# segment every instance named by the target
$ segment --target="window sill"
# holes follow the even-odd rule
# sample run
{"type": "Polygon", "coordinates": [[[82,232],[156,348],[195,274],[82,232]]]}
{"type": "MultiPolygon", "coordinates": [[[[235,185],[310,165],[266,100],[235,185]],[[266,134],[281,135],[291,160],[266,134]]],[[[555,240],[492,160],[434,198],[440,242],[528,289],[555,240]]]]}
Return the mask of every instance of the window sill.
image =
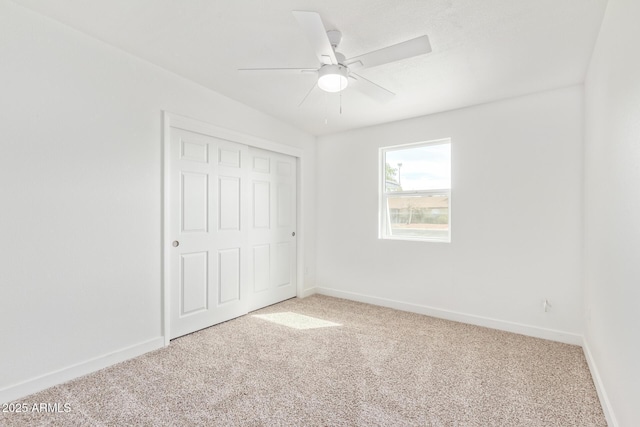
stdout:
{"type": "Polygon", "coordinates": [[[446,243],[451,243],[451,238],[429,238],[421,237],[399,236],[381,236],[378,240],[385,240],[404,241],[423,242],[446,243]]]}

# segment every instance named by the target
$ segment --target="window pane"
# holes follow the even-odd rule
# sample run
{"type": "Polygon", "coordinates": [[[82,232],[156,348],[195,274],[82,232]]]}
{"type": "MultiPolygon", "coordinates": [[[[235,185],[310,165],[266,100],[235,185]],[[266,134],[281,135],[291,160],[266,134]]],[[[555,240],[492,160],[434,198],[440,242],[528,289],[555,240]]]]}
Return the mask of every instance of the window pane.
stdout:
{"type": "Polygon", "coordinates": [[[386,175],[385,186],[385,191],[404,191],[446,189],[451,188],[451,143],[443,143],[410,148],[389,150],[385,154],[386,175]]]}
{"type": "Polygon", "coordinates": [[[449,236],[449,195],[419,195],[417,196],[391,196],[387,198],[387,204],[389,224],[390,229],[388,233],[392,236],[398,236],[424,238],[433,238],[446,240],[449,236]]]}

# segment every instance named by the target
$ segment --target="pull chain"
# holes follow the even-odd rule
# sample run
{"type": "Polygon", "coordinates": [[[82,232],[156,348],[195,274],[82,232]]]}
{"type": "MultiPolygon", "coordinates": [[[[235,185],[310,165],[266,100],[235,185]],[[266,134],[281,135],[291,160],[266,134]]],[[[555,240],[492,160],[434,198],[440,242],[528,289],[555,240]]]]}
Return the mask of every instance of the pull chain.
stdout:
{"type": "Polygon", "coordinates": [[[324,112],[325,117],[324,124],[327,125],[328,123],[327,113],[328,109],[328,104],[327,100],[328,96],[325,92],[324,97],[324,112]]]}

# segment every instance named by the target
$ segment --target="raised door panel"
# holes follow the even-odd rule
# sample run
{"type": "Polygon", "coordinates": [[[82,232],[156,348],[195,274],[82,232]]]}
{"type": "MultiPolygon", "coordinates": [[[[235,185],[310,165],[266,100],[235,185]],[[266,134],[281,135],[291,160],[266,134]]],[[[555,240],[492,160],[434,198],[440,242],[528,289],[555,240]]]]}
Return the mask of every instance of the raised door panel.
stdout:
{"type": "Polygon", "coordinates": [[[288,183],[279,183],[277,186],[277,225],[280,227],[291,227],[292,225],[291,216],[292,218],[292,205],[291,207],[292,198],[291,185],[288,183]]]}
{"type": "Polygon", "coordinates": [[[232,249],[219,250],[219,258],[218,262],[219,276],[218,280],[219,290],[219,304],[223,304],[238,300],[240,296],[240,248],[232,248],[232,249]]]}
{"type": "Polygon", "coordinates": [[[261,245],[257,245],[253,247],[253,284],[254,282],[253,291],[256,292],[260,292],[268,290],[271,276],[270,269],[270,245],[266,244],[261,245]]]}
{"type": "Polygon", "coordinates": [[[288,285],[291,281],[291,246],[289,242],[281,242],[275,245],[275,285],[279,287],[288,285]]]}
{"type": "Polygon", "coordinates": [[[209,155],[209,146],[207,142],[198,141],[194,141],[189,138],[181,138],[181,145],[180,158],[183,160],[192,161],[202,163],[208,163],[209,155]]]}
{"type": "Polygon", "coordinates": [[[181,202],[182,232],[204,232],[208,231],[208,175],[204,173],[183,172],[181,179],[181,202]]]}
{"type": "Polygon", "coordinates": [[[197,253],[187,253],[181,255],[180,276],[180,316],[192,314],[207,309],[208,293],[208,252],[199,252],[197,253]]]}
{"type": "Polygon", "coordinates": [[[219,196],[218,200],[219,218],[219,230],[229,231],[230,230],[240,230],[241,198],[240,190],[241,182],[240,178],[234,177],[219,177],[219,196]]]}
{"type": "Polygon", "coordinates": [[[292,174],[292,168],[293,170],[292,164],[287,161],[278,161],[277,164],[277,175],[281,177],[290,177],[292,174]]]}
{"type": "Polygon", "coordinates": [[[230,148],[227,143],[227,146],[219,148],[219,154],[218,161],[219,165],[225,166],[233,168],[241,168],[241,150],[236,148],[230,148]]]}
{"type": "Polygon", "coordinates": [[[266,174],[270,173],[270,160],[268,156],[253,155],[253,172],[266,173],[266,174]]]}
{"type": "Polygon", "coordinates": [[[266,229],[270,228],[270,183],[267,181],[253,181],[253,210],[252,214],[253,218],[253,229],[266,229]]]}

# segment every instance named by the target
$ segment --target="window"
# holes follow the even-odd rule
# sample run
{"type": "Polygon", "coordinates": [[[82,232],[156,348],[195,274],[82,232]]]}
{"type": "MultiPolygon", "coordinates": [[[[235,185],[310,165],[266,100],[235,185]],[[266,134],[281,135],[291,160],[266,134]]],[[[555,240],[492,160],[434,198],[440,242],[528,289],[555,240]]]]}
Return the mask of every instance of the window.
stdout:
{"type": "Polygon", "coordinates": [[[451,152],[451,143],[449,139],[398,146],[380,148],[381,169],[380,174],[380,226],[379,237],[383,239],[394,239],[450,242],[451,152]]]}

